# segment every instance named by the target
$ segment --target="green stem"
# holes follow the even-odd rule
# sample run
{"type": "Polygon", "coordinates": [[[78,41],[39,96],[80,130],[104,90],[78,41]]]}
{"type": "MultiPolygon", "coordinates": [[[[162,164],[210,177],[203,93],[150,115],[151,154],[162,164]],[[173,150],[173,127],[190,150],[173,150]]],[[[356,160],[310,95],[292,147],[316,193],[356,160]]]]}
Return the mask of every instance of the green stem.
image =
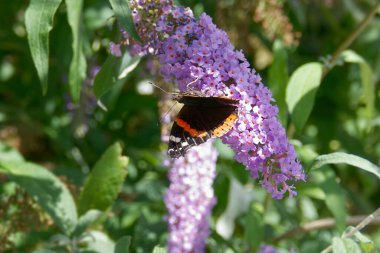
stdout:
{"type": "Polygon", "coordinates": [[[331,68],[330,66],[334,66],[334,65],[339,57],[343,51],[347,49],[360,34],[370,23],[380,6],[380,0],[379,0],[369,13],[366,16],[362,21],[350,35],[338,48],[333,54],[331,59],[328,63],[327,67],[325,67],[323,75],[324,78],[325,76],[331,68]]]}
{"type": "MultiPolygon", "coordinates": [[[[378,209],[368,216],[353,229],[349,232],[341,237],[344,238],[349,238],[353,236],[358,232],[364,228],[373,221],[376,217],[380,215],[380,208],[378,208],[378,209]]],[[[321,253],[328,253],[332,251],[333,250],[333,246],[331,244],[330,246],[324,249],[321,253]]]]}

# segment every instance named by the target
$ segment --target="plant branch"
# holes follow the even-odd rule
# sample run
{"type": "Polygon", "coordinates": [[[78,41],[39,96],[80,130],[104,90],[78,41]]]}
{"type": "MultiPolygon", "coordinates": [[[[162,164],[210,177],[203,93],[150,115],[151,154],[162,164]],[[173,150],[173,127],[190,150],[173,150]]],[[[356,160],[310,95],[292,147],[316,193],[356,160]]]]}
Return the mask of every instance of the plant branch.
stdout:
{"type": "MultiPolygon", "coordinates": [[[[326,219],[322,219],[310,222],[299,227],[291,230],[285,233],[284,234],[274,238],[273,241],[275,243],[281,241],[285,239],[291,238],[301,234],[315,230],[323,229],[333,227],[337,224],[334,218],[324,218],[326,219]]],[[[360,225],[360,229],[364,228],[365,226],[369,224],[369,222],[373,222],[373,224],[380,224],[380,217],[377,217],[380,213],[377,213],[378,211],[380,212],[380,208],[377,210],[372,214],[367,217],[368,216],[352,216],[347,218],[346,223],[349,225],[354,225],[359,224],[355,229],[359,227],[360,225]],[[369,217],[373,218],[370,221],[363,226],[361,225],[364,221],[368,221],[369,217]]],[[[352,233],[354,233],[359,230],[356,231],[352,233]]]]}
{"type": "MultiPolygon", "coordinates": [[[[342,238],[348,238],[352,237],[355,233],[361,230],[373,221],[379,218],[378,216],[380,215],[380,208],[378,208],[378,209],[363,220],[353,229],[348,233],[343,235],[342,238]]],[[[326,253],[330,252],[333,248],[333,246],[331,245],[327,247],[327,248],[320,252],[322,253],[326,253]]]]}

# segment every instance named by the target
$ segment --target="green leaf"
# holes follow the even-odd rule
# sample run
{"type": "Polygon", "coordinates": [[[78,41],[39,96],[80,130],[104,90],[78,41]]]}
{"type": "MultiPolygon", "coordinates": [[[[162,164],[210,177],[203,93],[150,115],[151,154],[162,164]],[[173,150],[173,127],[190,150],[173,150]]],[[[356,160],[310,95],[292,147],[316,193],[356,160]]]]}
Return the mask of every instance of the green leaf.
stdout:
{"type": "Polygon", "coordinates": [[[122,27],[132,38],[141,43],[142,43],[142,41],[137,32],[132,18],[131,11],[129,7],[128,2],[127,0],[109,0],[110,3],[119,22],[122,26],[122,27]]]}
{"type": "Polygon", "coordinates": [[[357,156],[349,154],[338,152],[334,153],[330,153],[332,154],[318,156],[315,160],[312,166],[312,169],[316,169],[328,164],[345,164],[350,165],[371,173],[378,177],[380,180],[380,167],[372,163],[367,160],[357,156]]]}
{"type": "Polygon", "coordinates": [[[110,207],[120,191],[124,180],[127,173],[126,168],[128,162],[128,158],[121,155],[122,150],[120,144],[116,143],[108,148],[94,166],[90,174],[85,181],[83,190],[79,198],[79,213],[82,214],[91,209],[95,209],[103,211],[107,210],[110,207]]]}
{"type": "Polygon", "coordinates": [[[323,190],[325,194],[325,198],[324,200],[327,207],[333,215],[336,221],[336,225],[339,231],[343,232],[346,226],[346,222],[347,212],[345,205],[346,201],[345,197],[345,193],[341,186],[337,183],[335,174],[333,170],[329,167],[324,168],[313,172],[313,179],[318,183],[319,187],[323,190]]]}
{"type": "Polygon", "coordinates": [[[53,251],[49,249],[38,249],[32,252],[33,253],[58,253],[55,251],[53,251]]]}
{"type": "Polygon", "coordinates": [[[287,123],[287,111],[285,99],[286,90],[286,86],[288,82],[288,70],[287,65],[288,55],[286,49],[281,40],[276,40],[273,46],[273,50],[274,57],[273,62],[269,69],[268,78],[268,83],[269,87],[272,92],[277,104],[279,111],[279,118],[285,127],[287,123]]]}
{"type": "Polygon", "coordinates": [[[0,142],[0,161],[24,161],[24,159],[20,153],[18,151],[4,143],[0,142]]]}
{"type": "Polygon", "coordinates": [[[333,253],[349,253],[346,250],[345,245],[343,241],[343,239],[336,237],[335,238],[334,236],[332,245],[333,247],[333,253]]]}
{"type": "Polygon", "coordinates": [[[156,246],[155,246],[152,252],[153,253],[166,253],[167,251],[164,247],[156,246]]]}
{"type": "Polygon", "coordinates": [[[79,218],[78,223],[73,234],[78,237],[89,227],[93,224],[101,217],[103,213],[97,210],[89,210],[83,215],[79,218]]]}
{"type": "MultiPolygon", "coordinates": [[[[380,252],[375,243],[368,238],[359,231],[356,231],[354,235],[351,237],[354,241],[358,243],[363,253],[376,253],[380,252]]],[[[345,232],[345,234],[349,233],[355,228],[351,227],[348,227],[345,232]]]]}
{"type": "Polygon", "coordinates": [[[308,118],[312,110],[314,105],[314,101],[316,93],[321,82],[322,74],[322,64],[316,62],[312,62],[303,65],[296,69],[290,78],[286,91],[286,102],[293,122],[295,126],[298,131],[302,130],[302,129],[308,118]]]}
{"type": "Polygon", "coordinates": [[[52,27],[54,16],[62,0],[31,0],[29,5],[25,13],[25,23],[26,29],[28,36],[28,40],[29,46],[34,64],[37,70],[38,76],[41,82],[43,94],[46,94],[48,85],[49,54],[49,33],[52,29],[52,27]]]}
{"type": "Polygon", "coordinates": [[[115,249],[114,253],[129,253],[129,249],[131,242],[131,237],[129,236],[123,236],[116,242],[115,249]]]}
{"type": "Polygon", "coordinates": [[[86,237],[85,237],[81,240],[81,244],[85,246],[85,248],[79,252],[104,253],[113,253],[115,250],[115,243],[110,239],[108,235],[103,232],[99,231],[90,231],[86,237]]]}
{"type": "Polygon", "coordinates": [[[259,211],[252,207],[246,215],[246,221],[244,225],[245,229],[245,238],[248,243],[253,251],[254,252],[258,251],[259,248],[264,236],[264,225],[263,214],[258,212],[259,211]]]}
{"type": "MultiPolygon", "coordinates": [[[[210,237],[214,239],[216,242],[218,246],[219,249],[220,247],[220,245],[224,245],[228,247],[230,251],[226,251],[235,253],[239,252],[230,240],[225,239],[214,230],[212,230],[211,233],[210,237]]],[[[213,252],[215,252],[214,250],[213,252]]]]}
{"type": "Polygon", "coordinates": [[[110,54],[108,57],[95,78],[94,85],[94,89],[95,95],[99,98],[103,95],[109,90],[116,85],[116,82],[121,79],[126,77],[138,64],[140,60],[138,56],[131,58],[129,54],[125,53],[122,57],[116,57],[110,54]]]}
{"type": "Polygon", "coordinates": [[[54,221],[62,230],[66,234],[70,234],[74,229],[77,223],[77,216],[76,207],[72,196],[64,184],[52,173],[46,169],[36,164],[20,161],[0,161],[0,171],[8,175],[12,181],[18,184],[21,188],[25,189],[28,194],[33,197],[40,206],[51,216],[54,221]]]}
{"type": "Polygon", "coordinates": [[[374,79],[374,74],[372,69],[365,59],[355,52],[351,50],[347,50],[342,53],[342,57],[345,62],[359,64],[360,70],[361,81],[363,88],[363,101],[366,106],[366,114],[369,119],[371,119],[374,117],[375,109],[375,99],[376,89],[374,79]]]}
{"type": "Polygon", "coordinates": [[[343,241],[346,249],[348,253],[362,253],[362,252],[359,245],[353,240],[350,238],[343,238],[343,241]]]}
{"type": "Polygon", "coordinates": [[[119,72],[122,60],[122,58],[111,55],[109,55],[105,62],[97,74],[94,81],[94,92],[96,96],[98,99],[104,94],[112,87],[115,85],[118,79],[119,72]]]}
{"type": "Polygon", "coordinates": [[[65,0],[67,6],[68,22],[71,28],[72,32],[72,53],[73,53],[69,71],[69,83],[72,96],[75,102],[79,101],[81,88],[83,82],[86,76],[86,61],[83,50],[83,28],[81,27],[82,23],[82,12],[83,0],[65,0]]]}

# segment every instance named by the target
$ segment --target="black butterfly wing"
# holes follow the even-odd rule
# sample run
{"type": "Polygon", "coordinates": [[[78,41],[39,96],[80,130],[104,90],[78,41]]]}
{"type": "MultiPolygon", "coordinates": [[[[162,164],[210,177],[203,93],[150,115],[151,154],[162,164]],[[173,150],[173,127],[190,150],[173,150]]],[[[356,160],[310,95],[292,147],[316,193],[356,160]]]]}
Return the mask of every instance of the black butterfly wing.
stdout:
{"type": "Polygon", "coordinates": [[[184,155],[190,148],[205,142],[210,138],[215,137],[221,137],[232,128],[237,118],[237,107],[234,105],[222,104],[210,106],[208,105],[194,105],[184,104],[173,124],[169,140],[168,153],[171,158],[177,158],[184,155]]]}

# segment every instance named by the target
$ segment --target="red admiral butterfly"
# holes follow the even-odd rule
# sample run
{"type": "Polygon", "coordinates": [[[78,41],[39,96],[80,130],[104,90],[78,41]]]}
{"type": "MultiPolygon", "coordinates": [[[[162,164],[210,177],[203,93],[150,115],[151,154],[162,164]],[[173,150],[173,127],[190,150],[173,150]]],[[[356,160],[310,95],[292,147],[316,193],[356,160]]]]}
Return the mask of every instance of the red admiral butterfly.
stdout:
{"type": "Polygon", "coordinates": [[[220,137],[227,133],[233,126],[238,116],[238,107],[239,101],[237,100],[225,97],[206,97],[202,92],[193,92],[180,93],[173,93],[173,99],[184,104],[177,116],[173,124],[170,135],[168,149],[168,155],[172,158],[178,158],[183,155],[192,147],[201,144],[214,137],[220,137]]]}

